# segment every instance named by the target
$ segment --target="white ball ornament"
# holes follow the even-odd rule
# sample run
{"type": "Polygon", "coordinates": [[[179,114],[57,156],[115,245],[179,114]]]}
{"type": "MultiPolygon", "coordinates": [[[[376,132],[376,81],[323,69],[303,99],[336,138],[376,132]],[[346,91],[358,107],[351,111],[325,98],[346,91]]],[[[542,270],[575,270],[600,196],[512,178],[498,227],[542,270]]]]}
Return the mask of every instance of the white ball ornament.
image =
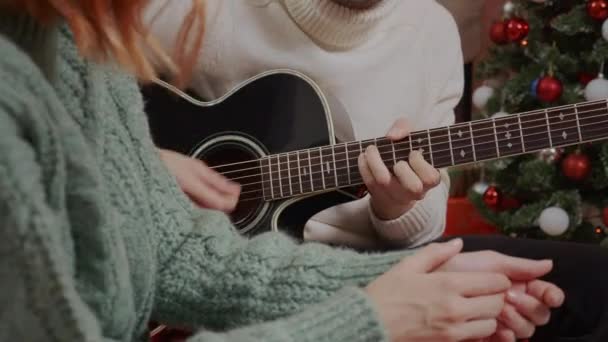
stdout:
{"type": "Polygon", "coordinates": [[[608,41],[608,20],[605,20],[602,25],[602,30],[601,28],[602,36],[603,38],[608,41]]]}
{"type": "Polygon", "coordinates": [[[543,210],[538,220],[538,224],[543,232],[550,236],[558,236],[564,234],[568,229],[570,221],[567,212],[561,208],[557,207],[550,207],[543,210]]]}
{"type": "Polygon", "coordinates": [[[603,100],[608,98],[608,81],[601,75],[595,79],[588,83],[585,89],[584,94],[586,100],[589,101],[603,100]]]}
{"type": "Polygon", "coordinates": [[[507,1],[503,6],[503,14],[507,16],[508,16],[512,15],[515,7],[514,3],[511,1],[507,1]]]}
{"type": "Polygon", "coordinates": [[[481,86],[474,91],[472,101],[476,108],[481,109],[485,108],[489,100],[494,94],[494,89],[488,86],[483,85],[485,86],[481,86]]]}

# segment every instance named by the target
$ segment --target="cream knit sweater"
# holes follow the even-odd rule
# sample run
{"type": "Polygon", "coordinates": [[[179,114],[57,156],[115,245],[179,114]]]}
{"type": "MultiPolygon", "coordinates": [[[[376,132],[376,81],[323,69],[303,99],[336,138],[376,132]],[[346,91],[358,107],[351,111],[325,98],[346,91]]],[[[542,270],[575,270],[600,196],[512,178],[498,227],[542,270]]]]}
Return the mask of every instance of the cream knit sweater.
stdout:
{"type": "MultiPolygon", "coordinates": [[[[328,0],[207,0],[206,38],[195,74],[193,87],[204,99],[218,98],[244,80],[266,70],[280,68],[291,68],[307,74],[339,101],[348,117],[332,117],[338,140],[364,139],[383,136],[396,119],[406,117],[415,130],[453,124],[453,108],[459,100],[463,88],[462,59],[457,26],[449,13],[433,0],[385,0],[369,10],[357,11],[340,6],[328,0]]],[[[410,210],[396,220],[382,221],[375,217],[369,205],[369,197],[321,212],[308,222],[305,233],[309,239],[344,243],[360,247],[377,246],[378,236],[402,246],[418,245],[438,237],[444,231],[449,182],[444,172],[443,183],[432,190],[410,210]]],[[[167,48],[171,48],[181,19],[190,8],[189,1],[173,1],[153,24],[153,31],[167,48]]],[[[154,0],[149,13],[155,13],[164,0],[154,0]]]]}

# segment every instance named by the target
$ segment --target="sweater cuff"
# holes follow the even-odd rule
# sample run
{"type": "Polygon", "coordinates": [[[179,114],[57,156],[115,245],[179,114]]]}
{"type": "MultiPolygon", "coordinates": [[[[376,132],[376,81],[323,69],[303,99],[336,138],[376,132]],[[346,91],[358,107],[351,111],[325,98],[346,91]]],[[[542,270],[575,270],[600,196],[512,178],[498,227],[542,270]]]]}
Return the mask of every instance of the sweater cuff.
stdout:
{"type": "Polygon", "coordinates": [[[207,333],[201,333],[194,336],[189,342],[216,340],[221,341],[238,341],[242,340],[261,341],[272,341],[277,340],[295,342],[344,341],[354,342],[379,341],[389,341],[388,334],[380,320],[371,300],[362,289],[354,287],[347,287],[337,292],[323,302],[309,306],[303,311],[285,319],[226,332],[224,338],[211,339],[207,333]]]}
{"type": "Polygon", "coordinates": [[[415,247],[431,241],[442,235],[445,229],[445,215],[447,195],[447,188],[442,184],[428,192],[424,199],[417,202],[412,208],[396,219],[390,220],[383,220],[377,217],[374,212],[370,201],[368,208],[370,219],[379,236],[387,242],[400,247],[415,247]]]}

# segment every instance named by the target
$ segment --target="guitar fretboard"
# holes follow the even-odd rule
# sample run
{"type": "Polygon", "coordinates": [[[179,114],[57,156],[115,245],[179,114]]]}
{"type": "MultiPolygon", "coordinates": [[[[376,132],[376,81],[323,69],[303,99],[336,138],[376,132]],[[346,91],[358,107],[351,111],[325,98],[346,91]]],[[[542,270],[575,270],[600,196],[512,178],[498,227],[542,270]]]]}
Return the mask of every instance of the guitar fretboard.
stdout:
{"type": "Polygon", "coordinates": [[[400,159],[407,161],[411,151],[420,151],[428,162],[436,168],[440,168],[477,162],[535,152],[547,148],[568,146],[602,139],[608,137],[608,100],[602,100],[481,120],[434,129],[413,132],[407,138],[400,141],[392,141],[382,138],[343,143],[273,155],[258,160],[253,168],[259,181],[247,184],[249,188],[243,187],[243,197],[247,198],[246,194],[255,192],[266,200],[273,200],[355,185],[363,183],[358,168],[358,157],[370,145],[376,145],[383,160],[390,170],[400,159]]]}

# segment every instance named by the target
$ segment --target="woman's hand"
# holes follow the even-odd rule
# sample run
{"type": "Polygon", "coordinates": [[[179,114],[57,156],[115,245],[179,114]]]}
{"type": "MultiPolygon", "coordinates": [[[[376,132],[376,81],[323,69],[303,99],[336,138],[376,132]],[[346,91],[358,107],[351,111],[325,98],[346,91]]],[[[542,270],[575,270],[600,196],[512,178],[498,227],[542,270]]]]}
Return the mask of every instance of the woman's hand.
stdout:
{"type": "Polygon", "coordinates": [[[236,206],[240,193],[240,185],[229,180],[209,167],[203,162],[197,159],[188,157],[179,153],[158,148],[161,158],[168,168],[171,173],[176,177],[178,183],[182,189],[190,198],[193,202],[202,207],[210,209],[223,211],[227,213],[231,212],[236,206]]]}
{"type": "Polygon", "coordinates": [[[538,261],[506,256],[502,254],[490,251],[482,251],[480,252],[462,253],[454,257],[437,269],[437,271],[454,272],[496,272],[506,275],[513,282],[513,286],[507,291],[506,304],[498,318],[498,327],[496,333],[486,341],[499,342],[514,342],[519,339],[532,337],[537,327],[546,324],[550,318],[550,309],[562,306],[565,296],[562,290],[554,284],[537,279],[551,271],[553,265],[549,260],[538,261]]]}
{"type": "Polygon", "coordinates": [[[367,286],[366,290],[375,305],[392,341],[456,341],[484,339],[493,335],[497,328],[497,318],[502,311],[505,304],[505,292],[512,286],[509,280],[504,274],[485,272],[432,272],[461,251],[463,240],[453,240],[446,243],[429,245],[412,256],[407,258],[367,286]]]}
{"type": "MultiPolygon", "coordinates": [[[[414,205],[416,201],[421,200],[427,191],[438,185],[441,179],[439,171],[425,161],[422,154],[418,151],[412,151],[409,156],[409,162],[399,161],[393,168],[392,174],[384,163],[377,148],[370,145],[359,157],[358,162],[359,170],[371,196],[371,203],[373,210],[377,217],[383,220],[390,220],[400,217],[414,205]]],[[[404,139],[409,133],[409,128],[405,119],[398,119],[386,135],[392,141],[404,139]]]]}

